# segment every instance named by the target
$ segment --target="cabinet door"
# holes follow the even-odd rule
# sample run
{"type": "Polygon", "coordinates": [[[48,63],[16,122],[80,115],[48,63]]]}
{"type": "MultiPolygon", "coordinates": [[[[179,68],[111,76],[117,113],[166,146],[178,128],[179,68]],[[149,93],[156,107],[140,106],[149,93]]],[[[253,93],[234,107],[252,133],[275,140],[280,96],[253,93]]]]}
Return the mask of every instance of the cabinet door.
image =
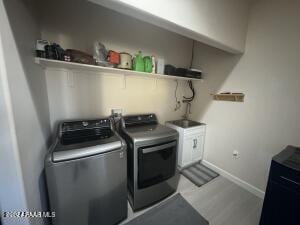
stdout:
{"type": "Polygon", "coordinates": [[[193,137],[187,136],[189,137],[184,137],[183,143],[182,156],[182,161],[180,166],[182,167],[187,165],[193,162],[192,159],[193,142],[194,137],[192,136],[193,137]]]}
{"type": "Polygon", "coordinates": [[[193,137],[192,150],[192,161],[195,162],[201,160],[203,158],[204,142],[204,137],[206,136],[202,135],[196,135],[193,137]]]}
{"type": "Polygon", "coordinates": [[[299,208],[300,194],[282,185],[272,181],[269,181],[268,183],[266,195],[265,196],[263,208],[260,221],[260,225],[298,225],[300,219],[299,212],[299,208]]]}

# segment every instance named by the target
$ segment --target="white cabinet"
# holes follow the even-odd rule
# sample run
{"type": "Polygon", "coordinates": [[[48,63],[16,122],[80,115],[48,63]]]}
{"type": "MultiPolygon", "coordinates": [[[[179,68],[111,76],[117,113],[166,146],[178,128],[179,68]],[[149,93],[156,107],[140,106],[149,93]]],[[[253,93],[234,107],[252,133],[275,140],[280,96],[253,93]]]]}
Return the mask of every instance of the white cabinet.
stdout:
{"type": "Polygon", "coordinates": [[[193,144],[192,149],[192,162],[198,161],[202,159],[203,158],[204,142],[204,134],[202,135],[196,135],[192,137],[193,144]]]}
{"type": "Polygon", "coordinates": [[[179,133],[178,157],[178,166],[183,167],[184,167],[200,160],[203,158],[204,147],[205,137],[205,124],[202,124],[188,128],[184,128],[173,124],[171,122],[167,122],[166,125],[167,126],[177,130],[179,133]]]}
{"type": "MultiPolygon", "coordinates": [[[[177,158],[181,158],[181,160],[178,160],[178,164],[181,165],[179,166],[186,165],[192,162],[192,154],[194,138],[192,137],[188,137],[184,139],[183,140],[181,151],[185,150],[184,151],[184,155],[182,151],[181,155],[182,156],[177,158]]],[[[179,148],[180,150],[180,147],[179,148]]]]}

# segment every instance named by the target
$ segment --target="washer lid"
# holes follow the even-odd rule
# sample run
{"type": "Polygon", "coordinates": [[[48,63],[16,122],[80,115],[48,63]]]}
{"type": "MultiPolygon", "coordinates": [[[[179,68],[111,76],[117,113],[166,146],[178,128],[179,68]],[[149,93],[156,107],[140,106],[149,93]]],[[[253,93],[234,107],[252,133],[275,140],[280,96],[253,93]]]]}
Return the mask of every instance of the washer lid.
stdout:
{"type": "Polygon", "coordinates": [[[111,137],[106,139],[102,139],[94,141],[89,142],[79,143],[68,145],[64,145],[58,141],[58,142],[55,148],[52,153],[52,161],[54,162],[58,162],[77,159],[87,157],[98,154],[109,152],[115,150],[120,149],[124,146],[120,138],[115,135],[111,137]]]}

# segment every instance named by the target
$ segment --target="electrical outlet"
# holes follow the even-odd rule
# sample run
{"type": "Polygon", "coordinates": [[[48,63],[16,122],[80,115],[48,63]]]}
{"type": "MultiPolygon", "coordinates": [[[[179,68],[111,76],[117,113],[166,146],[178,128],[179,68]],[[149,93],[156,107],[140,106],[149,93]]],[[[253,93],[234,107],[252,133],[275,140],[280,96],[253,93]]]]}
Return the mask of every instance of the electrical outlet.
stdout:
{"type": "Polygon", "coordinates": [[[122,109],[111,109],[111,115],[114,116],[121,116],[123,111],[122,109]]]}
{"type": "Polygon", "coordinates": [[[239,152],[236,150],[234,150],[232,154],[235,159],[238,159],[239,157],[239,152]]]}

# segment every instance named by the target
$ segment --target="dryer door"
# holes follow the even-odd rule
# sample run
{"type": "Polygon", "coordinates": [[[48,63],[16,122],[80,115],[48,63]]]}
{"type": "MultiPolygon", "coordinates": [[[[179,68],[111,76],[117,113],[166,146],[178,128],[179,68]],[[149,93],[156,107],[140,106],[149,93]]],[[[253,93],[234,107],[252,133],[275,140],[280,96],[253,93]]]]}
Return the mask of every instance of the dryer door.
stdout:
{"type": "Polygon", "coordinates": [[[173,141],[171,142],[163,143],[158,145],[152,146],[142,147],[138,149],[138,188],[140,189],[148,187],[156,184],[166,180],[175,175],[176,167],[177,141],[173,141]]]}

